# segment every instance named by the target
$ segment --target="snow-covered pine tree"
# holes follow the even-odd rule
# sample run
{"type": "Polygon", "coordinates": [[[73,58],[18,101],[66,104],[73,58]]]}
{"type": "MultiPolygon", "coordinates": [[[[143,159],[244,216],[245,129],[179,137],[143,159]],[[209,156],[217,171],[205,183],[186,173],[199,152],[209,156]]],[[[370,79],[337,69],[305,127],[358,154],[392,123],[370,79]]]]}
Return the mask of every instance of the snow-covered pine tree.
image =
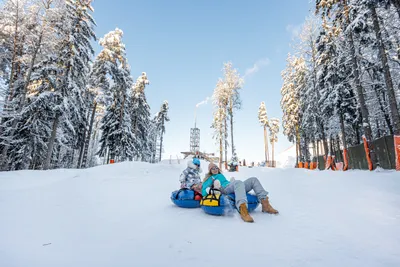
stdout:
{"type": "MultiPolygon", "coordinates": [[[[225,96],[228,100],[227,109],[227,113],[229,116],[231,135],[231,145],[232,155],[235,153],[233,124],[234,118],[234,111],[240,109],[241,107],[240,88],[241,90],[244,82],[244,79],[240,77],[238,70],[233,68],[233,64],[230,62],[226,62],[228,63],[224,63],[224,70],[223,68],[224,75],[223,79],[225,84],[225,90],[226,96],[225,96]]],[[[226,138],[227,136],[227,126],[226,129],[226,138]]],[[[226,143],[226,150],[227,148],[227,141],[226,143]]]]}
{"type": "Polygon", "coordinates": [[[359,33],[360,37],[364,39],[362,46],[370,46],[375,61],[374,63],[381,69],[387,95],[391,118],[393,126],[393,130],[395,134],[400,134],[400,118],[394,85],[393,75],[391,70],[387,51],[390,49],[390,43],[384,40],[385,20],[381,19],[378,13],[385,1],[359,0],[351,0],[352,8],[350,13],[353,17],[354,22],[348,27],[357,33],[359,33]],[[364,35],[370,33],[370,38],[366,40],[364,35]],[[375,62],[377,58],[379,62],[375,62]]]}
{"type": "Polygon", "coordinates": [[[22,92],[24,85],[24,73],[27,67],[26,63],[23,59],[27,52],[26,40],[29,35],[28,27],[31,23],[29,17],[33,14],[28,11],[30,5],[29,1],[23,0],[6,0],[0,10],[1,38],[1,48],[2,52],[0,56],[1,60],[2,79],[4,100],[2,104],[2,111],[0,119],[0,146],[1,150],[0,161],[0,167],[4,170],[10,169],[9,163],[12,163],[16,151],[15,147],[14,136],[18,126],[19,121],[18,114],[23,107],[21,104],[22,92]],[[15,151],[8,152],[11,147],[15,151]]]}
{"type": "Polygon", "coordinates": [[[258,113],[258,119],[260,123],[264,130],[264,139],[265,153],[265,157],[266,167],[267,165],[269,160],[268,141],[268,137],[267,128],[269,125],[269,121],[268,119],[266,107],[264,102],[261,102],[258,113]]]}
{"type": "Polygon", "coordinates": [[[211,126],[214,130],[213,138],[219,142],[219,149],[220,153],[219,162],[219,167],[221,170],[222,166],[223,153],[224,143],[226,148],[227,141],[226,136],[227,136],[226,132],[227,108],[226,88],[223,80],[219,79],[214,90],[213,96],[212,96],[214,107],[213,122],[211,126]]]}
{"type": "Polygon", "coordinates": [[[64,140],[68,148],[65,157],[68,161],[68,165],[72,165],[75,152],[84,141],[83,134],[83,130],[86,126],[86,112],[87,108],[85,104],[87,76],[90,68],[89,64],[94,52],[90,41],[96,39],[94,31],[95,22],[89,12],[94,10],[91,6],[91,0],[84,1],[76,0],[66,0],[65,5],[65,11],[57,33],[62,37],[62,41],[58,48],[57,60],[56,64],[62,66],[58,75],[59,84],[54,93],[58,95],[61,100],[60,104],[54,108],[55,113],[52,122],[52,126],[51,135],[48,142],[47,153],[43,168],[47,170],[50,166],[57,134],[57,130],[60,129],[64,140]]]}
{"type": "Polygon", "coordinates": [[[283,127],[283,134],[287,137],[290,142],[296,142],[296,162],[299,158],[299,120],[300,122],[299,111],[300,107],[299,90],[300,88],[296,85],[295,78],[295,73],[294,68],[297,60],[297,58],[289,54],[287,58],[287,63],[286,67],[281,74],[283,81],[281,92],[282,97],[281,102],[281,106],[283,113],[282,125],[283,127]]]}
{"type": "Polygon", "coordinates": [[[159,112],[157,113],[155,118],[156,124],[157,125],[156,128],[158,132],[157,135],[159,136],[160,140],[160,148],[158,161],[161,161],[162,152],[163,144],[163,137],[165,133],[165,123],[169,121],[170,121],[168,114],[169,106],[167,101],[164,101],[164,102],[161,107],[159,112]]]}
{"type": "Polygon", "coordinates": [[[304,90],[300,92],[302,97],[302,114],[301,127],[303,134],[309,137],[309,141],[312,143],[322,141],[326,152],[327,150],[327,144],[325,134],[325,129],[326,127],[322,119],[321,109],[319,105],[320,93],[321,89],[317,80],[318,69],[317,46],[317,42],[318,34],[321,29],[321,22],[314,16],[309,16],[306,20],[299,35],[298,42],[295,47],[300,57],[304,58],[307,70],[306,77],[305,76],[306,83],[304,90]]]}
{"type": "Polygon", "coordinates": [[[102,134],[100,140],[100,147],[98,155],[106,158],[107,162],[111,159],[115,161],[123,161],[127,159],[132,159],[137,152],[135,145],[135,137],[132,131],[132,126],[129,114],[130,100],[128,96],[128,90],[133,87],[133,83],[126,57],[125,46],[122,41],[123,31],[117,28],[115,30],[108,33],[99,41],[104,48],[98,57],[103,61],[104,66],[112,80],[112,84],[108,91],[103,94],[112,98],[112,102],[107,108],[104,116],[101,120],[101,130],[102,134]]]}
{"type": "Polygon", "coordinates": [[[357,53],[354,38],[354,34],[351,27],[355,25],[354,21],[354,17],[351,11],[351,7],[349,4],[349,0],[341,1],[343,0],[330,0],[332,1],[316,0],[316,12],[321,14],[322,19],[331,21],[332,26],[346,33],[346,40],[348,43],[350,49],[350,53],[349,55],[353,69],[353,74],[354,82],[359,103],[363,122],[362,125],[366,139],[371,150],[370,151],[371,161],[375,169],[377,161],[375,152],[373,148],[372,140],[373,140],[368,107],[365,99],[364,90],[361,81],[361,75],[359,63],[359,59],[357,57],[357,53]]]}
{"type": "Polygon", "coordinates": [[[136,82],[132,88],[131,96],[130,113],[132,127],[132,131],[135,137],[135,144],[136,150],[135,159],[143,161],[150,161],[152,152],[149,146],[149,142],[148,138],[149,134],[149,128],[151,119],[150,116],[150,107],[147,102],[145,94],[145,89],[149,82],[147,75],[144,71],[137,79],[136,82]]]}
{"type": "Polygon", "coordinates": [[[332,28],[324,23],[324,29],[321,33],[318,44],[319,48],[318,57],[320,65],[318,80],[321,87],[321,109],[325,123],[328,127],[327,135],[334,139],[341,137],[343,149],[347,149],[348,140],[351,135],[352,124],[358,126],[361,122],[358,116],[359,112],[353,89],[351,86],[349,77],[351,76],[352,69],[350,68],[348,60],[348,49],[343,34],[339,31],[332,32],[332,28]]]}
{"type": "MultiPolygon", "coordinates": [[[[279,119],[275,118],[271,118],[269,122],[270,138],[270,140],[272,148],[272,161],[274,165],[275,163],[274,152],[274,146],[276,142],[278,142],[279,124],[280,123],[279,119]]],[[[275,167],[275,165],[272,166],[275,167]]]]}
{"type": "MultiPolygon", "coordinates": [[[[383,70],[385,82],[387,90],[388,97],[391,114],[391,118],[393,123],[393,130],[396,135],[400,135],[400,116],[396,97],[396,93],[394,88],[393,81],[385,45],[383,40],[381,31],[382,27],[377,13],[377,9],[381,4],[376,1],[368,0],[357,0],[356,2],[363,7],[367,7],[373,24],[373,30],[375,34],[376,39],[376,43],[379,52],[378,55],[381,67],[383,70]]],[[[356,14],[359,16],[360,12],[356,14]]],[[[354,18],[357,19],[358,17],[354,18]]]]}
{"type": "Polygon", "coordinates": [[[159,144],[158,143],[159,137],[158,139],[158,134],[157,123],[156,118],[157,114],[151,119],[149,129],[148,145],[150,149],[151,152],[150,163],[154,163],[158,162],[158,149],[157,149],[159,144]]]}
{"type": "Polygon", "coordinates": [[[83,154],[78,163],[80,167],[87,167],[88,156],[91,139],[96,135],[92,135],[93,128],[96,116],[97,109],[103,111],[105,106],[111,105],[113,98],[110,92],[110,81],[107,75],[111,75],[113,70],[112,65],[113,63],[108,60],[109,59],[106,53],[102,51],[97,57],[92,67],[91,71],[89,75],[88,86],[88,99],[90,103],[89,111],[90,117],[89,127],[85,136],[85,140],[83,154]]]}
{"type": "Polygon", "coordinates": [[[291,142],[295,141],[297,145],[297,152],[298,158],[302,158],[301,145],[304,149],[304,139],[302,144],[300,139],[302,132],[300,123],[302,118],[303,109],[301,94],[305,91],[306,83],[305,78],[307,71],[304,58],[300,57],[292,56],[289,54],[288,56],[286,69],[282,72],[283,84],[281,91],[282,96],[281,105],[284,114],[283,121],[284,135],[286,135],[291,142]]]}
{"type": "MultiPolygon", "coordinates": [[[[7,158],[11,164],[3,164],[3,169],[39,168],[43,165],[45,150],[47,145],[49,124],[51,119],[49,115],[53,113],[51,105],[55,103],[55,99],[51,92],[56,86],[56,80],[55,75],[60,67],[53,64],[57,61],[56,51],[56,47],[59,43],[58,29],[62,15],[65,9],[61,3],[49,0],[44,1],[29,1],[29,6],[25,6],[22,11],[18,11],[21,18],[23,11],[28,18],[15,29],[19,29],[18,36],[12,40],[17,40],[22,37],[21,33],[25,32],[19,52],[23,58],[19,60],[17,71],[20,73],[18,82],[12,82],[13,88],[9,93],[13,92],[13,95],[9,95],[9,99],[14,103],[11,117],[3,118],[2,122],[9,125],[2,133],[2,137],[11,141],[3,147],[2,154],[8,154],[7,158]]],[[[11,1],[16,6],[25,1],[11,1]]],[[[8,106],[11,107],[11,101],[8,106]]]]}

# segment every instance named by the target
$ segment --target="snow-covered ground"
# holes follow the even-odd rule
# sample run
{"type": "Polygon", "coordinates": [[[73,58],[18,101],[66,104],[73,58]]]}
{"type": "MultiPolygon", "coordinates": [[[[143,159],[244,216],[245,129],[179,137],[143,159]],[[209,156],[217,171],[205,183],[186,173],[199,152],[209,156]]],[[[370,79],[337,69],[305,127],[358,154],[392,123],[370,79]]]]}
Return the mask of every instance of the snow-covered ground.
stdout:
{"type": "Polygon", "coordinates": [[[239,179],[257,175],[269,192],[272,205],[280,211],[280,215],[276,216],[261,213],[259,207],[252,215],[255,220],[253,224],[244,223],[237,215],[226,217],[216,217],[204,214],[201,209],[188,210],[174,206],[170,200],[170,193],[178,187],[178,178],[185,165],[183,160],[180,165],[167,163],[152,165],[144,163],[123,163],[81,170],[25,171],[0,173],[0,267],[94,267],[111,266],[116,267],[179,266],[321,266],[325,267],[354,266],[400,266],[400,174],[393,172],[370,172],[364,171],[326,172],[292,169],[240,168],[240,172],[232,175],[239,179]]]}
{"type": "Polygon", "coordinates": [[[282,152],[278,154],[276,158],[277,166],[277,167],[282,168],[294,168],[294,167],[296,164],[296,145],[292,145],[292,146],[288,148],[282,152]]]}

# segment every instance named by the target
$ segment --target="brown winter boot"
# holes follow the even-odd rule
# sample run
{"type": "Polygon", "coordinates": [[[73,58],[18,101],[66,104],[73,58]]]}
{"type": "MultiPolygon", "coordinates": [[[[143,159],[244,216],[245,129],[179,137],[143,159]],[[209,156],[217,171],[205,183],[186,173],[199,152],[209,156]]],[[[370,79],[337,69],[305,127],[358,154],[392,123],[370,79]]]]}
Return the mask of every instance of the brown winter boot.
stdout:
{"type": "Polygon", "coordinates": [[[239,211],[242,219],[246,222],[254,222],[253,218],[249,215],[248,210],[246,204],[247,203],[242,203],[239,208],[239,211]]]}
{"type": "Polygon", "coordinates": [[[267,196],[266,199],[261,200],[262,208],[262,212],[264,212],[272,214],[278,214],[279,212],[272,207],[269,202],[269,198],[267,196]]]}

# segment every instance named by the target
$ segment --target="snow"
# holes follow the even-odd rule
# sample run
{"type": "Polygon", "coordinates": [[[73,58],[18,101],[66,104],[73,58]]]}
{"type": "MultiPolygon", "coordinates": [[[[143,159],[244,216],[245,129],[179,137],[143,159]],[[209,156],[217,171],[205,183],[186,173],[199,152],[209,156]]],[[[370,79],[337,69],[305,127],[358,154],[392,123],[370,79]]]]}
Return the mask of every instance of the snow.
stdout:
{"type": "Polygon", "coordinates": [[[293,168],[296,164],[296,145],[292,145],[292,146],[288,148],[279,154],[277,155],[276,159],[278,168],[293,168]]]}
{"type": "Polygon", "coordinates": [[[200,209],[184,209],[174,206],[169,198],[172,191],[178,188],[179,175],[186,165],[186,160],[181,160],[179,164],[168,164],[169,160],[155,165],[145,163],[129,162],[103,166],[82,170],[67,169],[44,171],[0,172],[0,266],[9,267],[59,267],[116,266],[120,267],[175,266],[322,266],[326,267],[349,266],[400,266],[400,186],[398,173],[387,171],[382,172],[350,171],[346,172],[312,171],[302,169],[240,168],[238,173],[227,173],[227,178],[243,179],[256,175],[269,192],[272,205],[281,212],[278,216],[260,213],[260,207],[252,215],[255,220],[253,224],[244,223],[237,214],[229,217],[216,217],[207,215],[200,209]]]}

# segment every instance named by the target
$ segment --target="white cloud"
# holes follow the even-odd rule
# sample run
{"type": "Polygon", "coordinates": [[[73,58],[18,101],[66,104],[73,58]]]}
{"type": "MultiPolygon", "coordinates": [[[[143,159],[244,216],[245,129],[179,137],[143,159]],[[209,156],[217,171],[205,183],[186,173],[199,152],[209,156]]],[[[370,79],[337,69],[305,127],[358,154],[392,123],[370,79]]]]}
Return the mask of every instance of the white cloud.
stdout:
{"type": "Polygon", "coordinates": [[[246,69],[244,77],[245,78],[259,71],[261,67],[269,65],[270,61],[268,58],[264,58],[259,60],[253,65],[253,67],[246,69]]]}
{"type": "Polygon", "coordinates": [[[207,97],[206,99],[202,101],[197,104],[196,103],[196,108],[197,108],[202,105],[205,104],[207,104],[210,98],[211,97],[207,97]]]}

